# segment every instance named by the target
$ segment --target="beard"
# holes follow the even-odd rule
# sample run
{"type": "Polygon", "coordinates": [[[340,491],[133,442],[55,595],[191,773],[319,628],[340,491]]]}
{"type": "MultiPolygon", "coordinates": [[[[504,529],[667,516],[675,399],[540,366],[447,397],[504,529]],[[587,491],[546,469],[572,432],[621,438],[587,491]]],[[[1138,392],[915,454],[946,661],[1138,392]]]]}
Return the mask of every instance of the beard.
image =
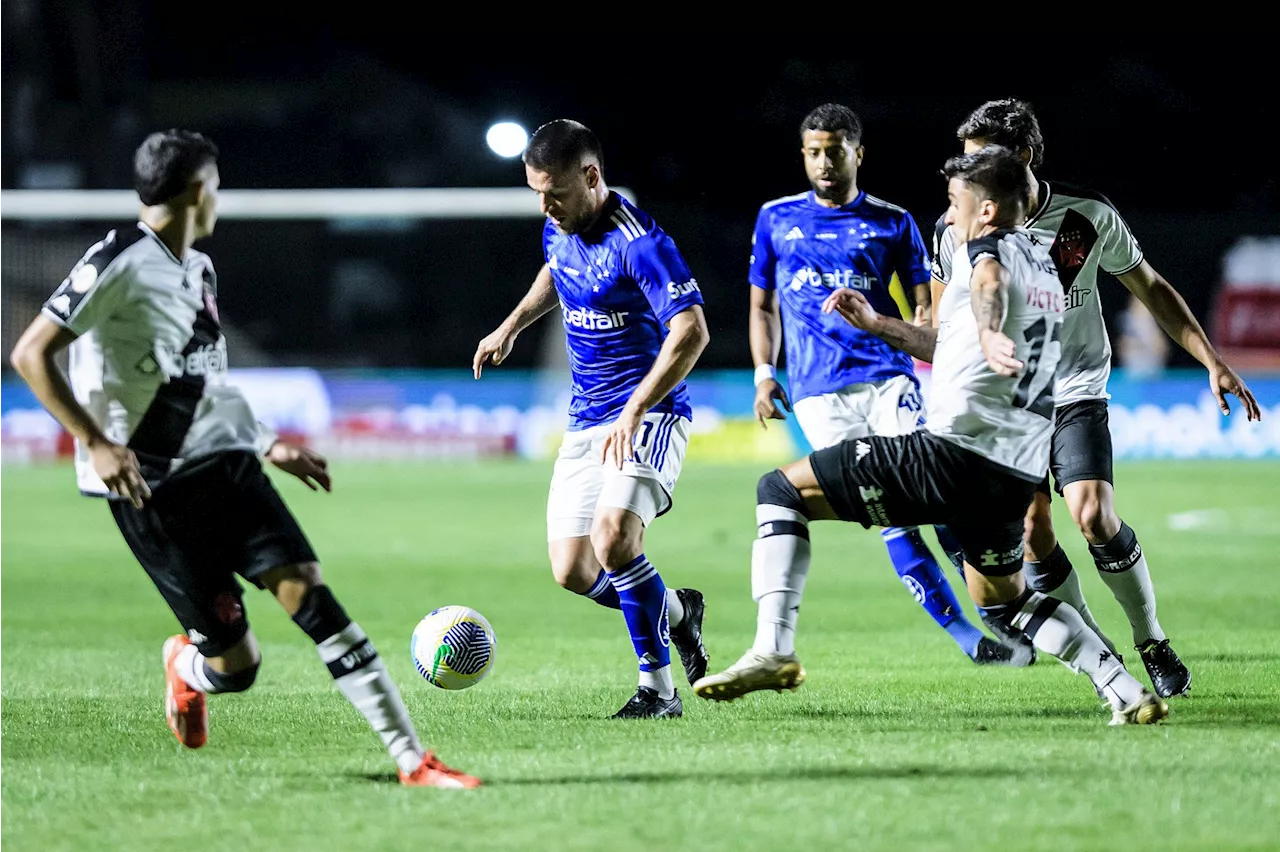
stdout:
{"type": "Polygon", "coordinates": [[[829,187],[822,187],[815,184],[811,183],[814,192],[817,197],[825,200],[844,201],[853,182],[846,180],[838,180],[829,187]]]}

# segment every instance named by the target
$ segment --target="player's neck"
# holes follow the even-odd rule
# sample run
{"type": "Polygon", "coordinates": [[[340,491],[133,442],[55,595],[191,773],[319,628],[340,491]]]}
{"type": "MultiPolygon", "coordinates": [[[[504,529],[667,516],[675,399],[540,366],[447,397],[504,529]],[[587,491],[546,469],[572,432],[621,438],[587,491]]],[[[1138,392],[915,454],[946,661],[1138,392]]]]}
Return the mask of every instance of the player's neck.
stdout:
{"type": "Polygon", "coordinates": [[[178,211],[162,206],[144,207],[139,219],[149,227],[176,258],[183,260],[187,251],[193,243],[195,238],[194,212],[189,213],[183,209],[178,211]]]}
{"type": "Polygon", "coordinates": [[[606,208],[611,194],[609,189],[602,180],[593,190],[594,212],[591,221],[584,230],[589,230],[594,227],[598,223],[606,208]]]}
{"type": "Polygon", "coordinates": [[[819,205],[830,208],[835,209],[845,206],[853,202],[859,196],[860,191],[855,181],[849,188],[843,198],[823,198],[814,191],[814,198],[819,205]]]}
{"type": "Polygon", "coordinates": [[[1040,195],[1041,183],[1028,168],[1029,189],[1030,187],[1027,214],[1026,218],[1030,219],[1036,215],[1040,207],[1040,195]]]}

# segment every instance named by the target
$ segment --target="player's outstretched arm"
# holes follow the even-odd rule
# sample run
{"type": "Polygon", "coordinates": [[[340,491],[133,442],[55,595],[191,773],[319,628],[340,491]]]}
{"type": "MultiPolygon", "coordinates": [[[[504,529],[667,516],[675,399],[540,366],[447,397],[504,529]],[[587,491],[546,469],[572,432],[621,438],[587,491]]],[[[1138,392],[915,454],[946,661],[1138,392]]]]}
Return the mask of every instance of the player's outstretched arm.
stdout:
{"type": "Polygon", "coordinates": [[[1008,305],[1008,272],[996,261],[988,257],[979,260],[973,271],[971,279],[971,306],[977,322],[979,341],[988,364],[998,375],[1016,377],[1025,365],[1016,358],[1016,345],[1003,331],[1008,305]]]}
{"type": "Polygon", "coordinates": [[[1231,413],[1226,394],[1235,395],[1245,407],[1247,420],[1261,420],[1261,408],[1245,383],[1219,355],[1181,296],[1147,261],[1143,260],[1131,271],[1116,276],[1122,284],[1148,308],[1163,330],[1208,370],[1211,388],[1224,415],[1231,413]]]}
{"type": "Polygon", "coordinates": [[[755,370],[755,391],[754,412],[763,428],[769,419],[786,420],[785,415],[779,407],[791,412],[791,406],[785,390],[776,378],[776,365],[782,339],[780,308],[776,290],[769,290],[751,285],[749,324],[749,344],[755,370]]]}
{"type": "Polygon", "coordinates": [[[709,342],[710,336],[702,306],[695,304],[676,314],[668,322],[669,332],[652,366],[630,397],[623,411],[610,427],[603,442],[602,461],[611,461],[620,469],[631,450],[635,434],[646,413],[675,389],[689,374],[709,342]]]}
{"type": "Polygon", "coordinates": [[[900,319],[879,314],[861,292],[850,288],[839,288],[826,298],[822,307],[823,313],[837,313],[852,325],[881,339],[893,346],[922,361],[932,362],[938,331],[933,327],[904,322],[900,319]]]}
{"type": "Polygon", "coordinates": [[[536,276],[529,290],[512,312],[497,329],[481,340],[473,358],[473,374],[475,379],[480,379],[485,361],[490,361],[495,365],[501,364],[511,352],[518,334],[553,309],[559,301],[549,267],[545,263],[536,276]]]}
{"type": "Polygon", "coordinates": [[[134,453],[130,449],[109,439],[76,398],[65,377],[55,361],[55,356],[77,338],[75,333],[40,314],[24,332],[11,353],[11,364],[51,415],[87,449],[95,471],[112,493],[129,499],[139,509],[151,495],[134,453]]]}

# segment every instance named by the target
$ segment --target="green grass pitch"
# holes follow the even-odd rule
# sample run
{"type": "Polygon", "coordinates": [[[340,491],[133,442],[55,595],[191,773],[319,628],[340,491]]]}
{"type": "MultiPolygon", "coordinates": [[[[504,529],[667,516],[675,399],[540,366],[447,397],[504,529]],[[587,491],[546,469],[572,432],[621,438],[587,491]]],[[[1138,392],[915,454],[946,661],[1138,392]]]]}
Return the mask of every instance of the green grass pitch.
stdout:
{"type": "MultiPolygon", "coordinates": [[[[402,850],[1082,849],[1280,849],[1280,464],[1260,462],[1137,462],[1118,467],[1119,511],[1140,535],[1156,582],[1162,621],[1194,675],[1194,697],[1175,701],[1169,723],[1153,728],[1110,729],[1087,681],[1047,658],[1028,670],[977,669],[923,613],[898,582],[876,534],[855,525],[818,524],[798,646],[810,681],[795,694],[756,694],[734,704],[710,705],[684,689],[684,719],[626,724],[606,719],[635,689],[635,662],[621,617],[557,588],[546,565],[544,507],[549,464],[335,466],[335,493],[323,495],[276,477],[318,550],[337,596],[380,648],[425,739],[446,760],[487,780],[478,792],[400,788],[376,738],[333,686],[310,643],[266,594],[250,590],[245,601],[265,659],[253,691],[211,699],[211,743],[199,752],[183,752],[163,724],[160,648],[177,624],[129,553],[101,503],[79,497],[67,467],[3,470],[2,830],[5,849],[402,850]],[[441,604],[469,604],[491,619],[500,643],[489,679],[467,692],[444,693],[415,676],[407,644],[417,618],[441,604]]],[[[714,466],[690,461],[671,513],[654,524],[645,550],[669,584],[699,587],[707,596],[706,640],[716,668],[729,664],[749,645],[755,621],[748,580],[757,466],[714,466]]],[[[1124,646],[1131,645],[1123,614],[1099,578],[1061,502],[1055,503],[1060,532],[1099,622],[1124,646]]]]}

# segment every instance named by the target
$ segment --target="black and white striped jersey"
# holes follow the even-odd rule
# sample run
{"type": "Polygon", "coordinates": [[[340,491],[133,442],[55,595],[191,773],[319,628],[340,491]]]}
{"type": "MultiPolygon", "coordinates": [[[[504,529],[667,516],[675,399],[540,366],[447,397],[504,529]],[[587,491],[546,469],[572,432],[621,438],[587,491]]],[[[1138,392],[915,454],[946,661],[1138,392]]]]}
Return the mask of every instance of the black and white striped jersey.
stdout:
{"type": "MultiPolygon", "coordinates": [[[[1062,340],[1062,356],[1056,380],[1055,397],[1058,406],[1080,401],[1109,398],[1106,387],[1110,373],[1112,352],[1098,291],[1098,269],[1117,276],[1137,268],[1143,260],[1143,251],[1117,209],[1101,194],[1064,183],[1040,181],[1041,205],[1034,215],[1023,225],[1035,242],[1047,248],[1056,267],[1066,302],[1062,340]]],[[[934,235],[933,277],[945,283],[950,283],[952,256],[955,250],[953,231],[939,218],[934,235]]]]}
{"type": "MultiPolygon", "coordinates": [[[[244,396],[226,383],[227,353],[216,306],[216,276],[208,255],[191,249],[182,260],[176,257],[150,228],[139,221],[136,227],[110,231],[102,241],[93,245],[43,306],[44,316],[79,335],[69,348],[69,377],[75,396],[109,437],[130,447],[136,453],[145,476],[153,486],[191,459],[230,449],[258,450],[261,431],[244,396]]],[[[109,492],[94,471],[85,448],[77,443],[75,458],[77,478],[81,493],[104,496],[109,492]]]]}
{"type": "Polygon", "coordinates": [[[1022,229],[1000,230],[962,244],[952,257],[952,279],[935,309],[939,319],[936,348],[934,352],[928,418],[925,428],[1032,481],[1039,481],[1048,469],[1053,426],[1055,371],[1061,356],[1060,338],[1064,299],[1054,264],[1043,246],[1031,243],[1029,232],[1022,229]],[[1016,344],[1016,358],[1025,365],[1018,377],[1000,376],[990,367],[981,348],[978,325],[972,306],[971,278],[974,267],[985,258],[999,263],[1008,272],[1007,313],[1001,331],[1016,344]]]}

